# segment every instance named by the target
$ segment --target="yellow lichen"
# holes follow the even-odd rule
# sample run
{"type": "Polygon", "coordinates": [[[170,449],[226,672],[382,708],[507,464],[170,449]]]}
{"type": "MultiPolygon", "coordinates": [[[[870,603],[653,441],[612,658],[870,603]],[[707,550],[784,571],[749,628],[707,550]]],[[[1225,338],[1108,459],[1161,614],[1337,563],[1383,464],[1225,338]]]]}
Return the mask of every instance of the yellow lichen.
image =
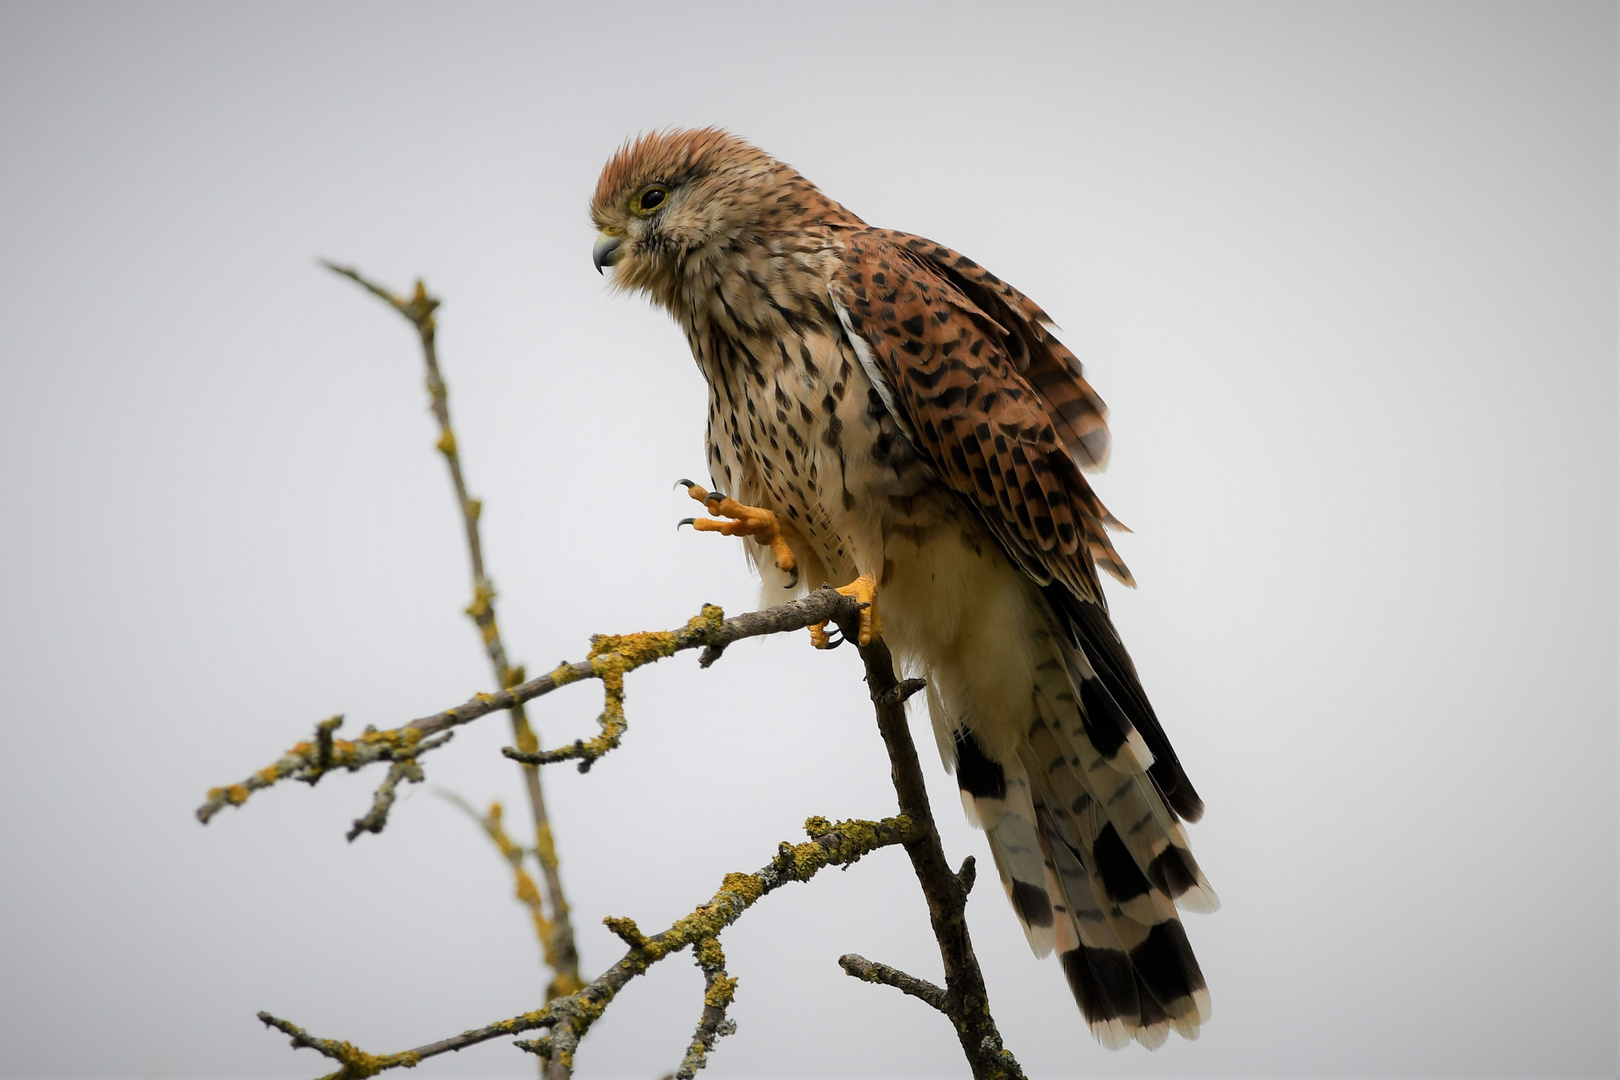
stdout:
{"type": "Polygon", "coordinates": [[[735,894],[743,898],[745,904],[753,904],[763,893],[763,883],[758,875],[733,872],[725,874],[722,884],[722,891],[735,894]]]}
{"type": "Polygon", "coordinates": [[[698,940],[694,950],[695,957],[700,965],[706,968],[717,969],[723,968],[725,963],[724,954],[718,939],[714,937],[698,940]]]}
{"type": "Polygon", "coordinates": [[[642,665],[673,654],[676,650],[677,635],[670,631],[642,632],[620,635],[598,635],[594,637],[589,655],[594,670],[601,676],[609,670],[620,675],[642,665]]]}
{"type": "Polygon", "coordinates": [[[537,827],[536,834],[536,855],[543,866],[554,867],[558,864],[552,833],[548,822],[537,827]]]}
{"type": "Polygon", "coordinates": [[[738,981],[736,977],[717,976],[704,996],[705,1005],[710,1007],[723,1008],[731,1003],[734,998],[735,990],[738,981]]]}
{"type": "Polygon", "coordinates": [[[493,601],[496,595],[492,585],[486,579],[475,583],[473,600],[468,607],[464,610],[467,615],[475,619],[481,618],[491,613],[493,601]]]}
{"type": "Polygon", "coordinates": [[[653,945],[642,933],[632,918],[610,916],[603,919],[604,925],[617,936],[633,949],[645,952],[653,945]]]}
{"type": "Polygon", "coordinates": [[[686,628],[687,632],[704,631],[717,631],[724,622],[725,618],[723,610],[717,605],[705,604],[699,614],[687,621],[686,628]]]}

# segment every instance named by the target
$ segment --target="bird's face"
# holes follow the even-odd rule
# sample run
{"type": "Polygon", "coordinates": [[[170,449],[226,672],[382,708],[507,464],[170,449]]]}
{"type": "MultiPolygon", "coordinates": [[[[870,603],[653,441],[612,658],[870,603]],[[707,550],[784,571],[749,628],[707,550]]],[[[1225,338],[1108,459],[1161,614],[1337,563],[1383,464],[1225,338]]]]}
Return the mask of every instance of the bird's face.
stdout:
{"type": "Polygon", "coordinates": [[[767,154],[717,129],[647,134],[622,148],[603,170],[590,211],[598,231],[592,258],[599,272],[611,266],[616,286],[646,290],[670,304],[690,263],[719,252],[759,222],[756,208],[764,204],[779,166],[767,154]]]}

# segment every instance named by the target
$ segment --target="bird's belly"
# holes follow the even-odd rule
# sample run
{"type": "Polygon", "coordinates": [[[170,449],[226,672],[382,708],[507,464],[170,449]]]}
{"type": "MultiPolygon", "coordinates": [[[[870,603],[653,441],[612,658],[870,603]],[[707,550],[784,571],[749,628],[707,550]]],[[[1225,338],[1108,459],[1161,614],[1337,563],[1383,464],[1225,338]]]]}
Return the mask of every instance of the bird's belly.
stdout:
{"type": "Polygon", "coordinates": [[[926,677],[946,708],[934,718],[942,753],[950,761],[950,731],[938,729],[947,716],[973,730],[986,751],[1002,760],[1014,753],[1023,728],[1017,721],[1029,719],[1036,666],[1050,660],[1050,613],[1036,583],[1015,566],[975,521],[958,519],[935,529],[917,544],[892,536],[889,548],[890,571],[878,593],[884,636],[907,674],[926,677]]]}

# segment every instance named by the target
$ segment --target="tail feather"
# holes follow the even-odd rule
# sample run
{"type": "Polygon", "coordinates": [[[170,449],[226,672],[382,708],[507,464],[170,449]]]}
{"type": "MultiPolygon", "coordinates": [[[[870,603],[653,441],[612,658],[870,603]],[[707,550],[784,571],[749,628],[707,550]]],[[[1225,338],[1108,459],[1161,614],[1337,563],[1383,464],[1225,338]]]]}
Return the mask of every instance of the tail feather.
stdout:
{"type": "MultiPolygon", "coordinates": [[[[930,681],[928,700],[946,764],[955,770],[969,820],[985,830],[1003,887],[1037,957],[1055,951],[1072,992],[1096,1039],[1112,1050],[1134,1041],[1150,1049],[1163,1044],[1172,1030],[1191,1040],[1209,1016],[1209,994],[1176,910],[1213,910],[1219,903],[1190,851],[1175,799],[1165,794],[1160,778],[1165,761],[1181,771],[1150,710],[1144,714],[1120,680],[1116,657],[1095,665],[1087,648],[1055,630],[1030,639],[1037,656],[1026,717],[951,716],[930,681]]],[[[1201,807],[1189,784],[1181,784],[1181,816],[1201,807]]]]}
{"type": "MultiPolygon", "coordinates": [[[[1095,827],[1084,829],[1095,867],[1112,886],[1111,895],[1122,901],[1157,890],[1187,910],[1207,913],[1216,910],[1220,902],[1191,853],[1186,833],[1148,773],[1122,771],[1107,762],[1091,741],[1085,725],[1061,722],[1068,687],[1051,677],[1051,668],[1037,670],[1037,715],[1043,718],[1056,746],[1049,751],[1043,779],[1052,785],[1056,801],[1075,817],[1095,820],[1095,827]]],[[[1053,648],[1066,652],[1073,648],[1060,640],[1052,640],[1053,648]]]]}
{"type": "Polygon", "coordinates": [[[954,738],[955,769],[965,810],[970,822],[986,831],[997,872],[1033,952],[1041,958],[1053,951],[1056,919],[1046,882],[1047,872],[1027,776],[1016,761],[1005,766],[989,758],[970,731],[958,729],[954,738]]]}
{"type": "Polygon", "coordinates": [[[1149,772],[1173,812],[1191,823],[1200,820],[1204,806],[1169,742],[1140,683],[1136,670],[1105,610],[1098,605],[1078,598],[1067,589],[1048,585],[1041,590],[1066,635],[1069,644],[1081,652],[1114,701],[1124,709],[1154,757],[1149,772]]]}
{"type": "MultiPolygon", "coordinates": [[[[1047,887],[1045,860],[1032,806],[1026,811],[1023,805],[1008,812],[994,829],[987,831],[993,859],[1004,887],[1032,950],[1037,957],[1044,957],[1052,952],[1055,944],[1057,913],[1047,887]]],[[[1028,806],[1027,785],[1024,803],[1028,806]]]]}

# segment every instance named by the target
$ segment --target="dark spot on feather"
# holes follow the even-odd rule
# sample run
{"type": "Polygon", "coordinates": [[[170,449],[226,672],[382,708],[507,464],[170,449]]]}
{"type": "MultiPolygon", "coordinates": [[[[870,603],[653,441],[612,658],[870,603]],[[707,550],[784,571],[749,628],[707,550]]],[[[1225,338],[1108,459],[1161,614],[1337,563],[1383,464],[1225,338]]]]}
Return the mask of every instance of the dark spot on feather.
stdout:
{"type": "Polygon", "coordinates": [[[1178,897],[1195,887],[1197,883],[1196,877],[1180,849],[1172,845],[1155,857],[1148,867],[1148,876],[1163,892],[1172,897],[1178,897]]]}
{"type": "Polygon", "coordinates": [[[957,760],[956,775],[960,789],[977,798],[1005,798],[1007,789],[1003,767],[985,755],[971,732],[960,730],[954,735],[957,760]]]}
{"type": "Polygon", "coordinates": [[[1109,896],[1117,902],[1124,903],[1149,892],[1151,886],[1125,846],[1114,825],[1111,821],[1101,831],[1092,845],[1093,858],[1109,896]]]}
{"type": "Polygon", "coordinates": [[[1113,759],[1127,740],[1133,727],[1130,721],[1101,680],[1096,678],[1083,678],[1079,689],[1082,703],[1082,722],[1096,750],[1106,760],[1113,759]]]}
{"type": "Polygon", "coordinates": [[[1171,1009],[1180,999],[1190,998],[1193,991],[1204,988],[1205,982],[1179,920],[1171,919],[1151,927],[1145,940],[1130,951],[1130,959],[1143,983],[1157,1001],[1171,1009]]]}
{"type": "Polygon", "coordinates": [[[1129,959],[1117,949],[1092,948],[1083,945],[1059,955],[1060,962],[1076,1002],[1087,1021],[1095,1023],[1124,1018],[1133,1020],[1138,1014],[1136,987],[1129,959]]]}
{"type": "Polygon", "coordinates": [[[1011,883],[1011,900],[1020,919],[1029,926],[1046,927],[1053,925],[1053,910],[1049,899],[1043,887],[1014,879],[1011,883]]]}
{"type": "Polygon", "coordinates": [[[924,389],[933,389],[938,383],[945,373],[945,368],[938,366],[927,368],[916,366],[910,366],[905,369],[906,379],[924,389]]]}

